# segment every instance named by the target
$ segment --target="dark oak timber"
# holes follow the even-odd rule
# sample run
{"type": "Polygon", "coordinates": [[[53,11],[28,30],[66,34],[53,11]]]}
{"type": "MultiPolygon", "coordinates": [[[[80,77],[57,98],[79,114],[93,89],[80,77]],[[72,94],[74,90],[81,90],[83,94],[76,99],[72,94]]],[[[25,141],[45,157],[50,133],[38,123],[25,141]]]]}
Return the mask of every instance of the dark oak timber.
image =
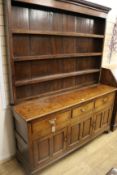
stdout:
{"type": "Polygon", "coordinates": [[[116,91],[116,87],[113,87],[106,85],[100,83],[101,67],[105,32],[106,18],[110,8],[85,1],[75,0],[5,0],[5,10],[7,34],[9,70],[11,89],[11,102],[14,121],[14,129],[16,140],[16,157],[21,162],[25,169],[27,175],[34,174],[63,157],[84,145],[102,133],[110,131],[110,125],[111,123],[116,91]]]}

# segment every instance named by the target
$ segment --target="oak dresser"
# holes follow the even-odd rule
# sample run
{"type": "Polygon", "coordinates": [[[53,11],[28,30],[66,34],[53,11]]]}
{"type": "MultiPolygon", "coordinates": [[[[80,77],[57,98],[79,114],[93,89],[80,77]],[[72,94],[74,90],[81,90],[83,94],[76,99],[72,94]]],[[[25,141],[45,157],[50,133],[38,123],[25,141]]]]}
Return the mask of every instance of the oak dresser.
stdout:
{"type": "Polygon", "coordinates": [[[110,131],[110,127],[116,90],[117,88],[100,83],[102,58],[103,54],[103,48],[105,33],[106,18],[110,8],[109,8],[85,1],[77,0],[5,0],[5,8],[7,40],[7,46],[9,66],[9,73],[11,97],[11,108],[13,112],[14,122],[14,129],[16,141],[17,158],[25,168],[28,175],[35,173],[82,146],[104,132],[110,131]]]}

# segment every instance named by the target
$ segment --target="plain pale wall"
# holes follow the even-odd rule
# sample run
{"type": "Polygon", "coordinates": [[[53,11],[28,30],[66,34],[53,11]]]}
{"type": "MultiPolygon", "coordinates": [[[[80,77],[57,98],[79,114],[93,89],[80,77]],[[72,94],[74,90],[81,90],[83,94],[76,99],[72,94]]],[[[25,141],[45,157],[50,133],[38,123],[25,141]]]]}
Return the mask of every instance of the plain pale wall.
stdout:
{"type": "Polygon", "coordinates": [[[9,98],[8,73],[7,68],[8,66],[6,56],[6,48],[5,39],[4,24],[3,9],[3,5],[2,0],[0,0],[0,163],[8,159],[15,154],[15,146],[13,130],[13,126],[12,117],[9,107],[9,98]]]}
{"type": "MultiPolygon", "coordinates": [[[[4,160],[6,160],[15,154],[15,147],[13,129],[12,118],[11,113],[9,109],[9,97],[8,78],[8,72],[7,68],[8,66],[6,56],[6,48],[5,39],[4,26],[3,17],[4,19],[3,12],[3,5],[2,0],[0,0],[0,162],[4,160]]],[[[110,12],[107,23],[106,37],[104,51],[103,64],[108,64],[108,58],[109,48],[108,46],[111,38],[113,26],[114,26],[115,19],[117,15],[116,9],[116,1],[114,0],[109,1],[105,0],[92,0],[92,2],[99,3],[113,8],[114,9],[110,12]]],[[[116,54],[113,54],[111,62],[113,63],[117,63],[116,58],[116,54]]]]}

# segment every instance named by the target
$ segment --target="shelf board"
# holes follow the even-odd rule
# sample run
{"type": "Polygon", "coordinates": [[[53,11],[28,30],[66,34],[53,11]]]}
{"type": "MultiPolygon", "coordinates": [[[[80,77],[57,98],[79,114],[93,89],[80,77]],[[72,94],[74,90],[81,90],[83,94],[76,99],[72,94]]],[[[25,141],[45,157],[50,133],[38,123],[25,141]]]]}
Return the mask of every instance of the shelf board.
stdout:
{"type": "Polygon", "coordinates": [[[56,96],[57,93],[57,95],[62,94],[60,95],[65,94],[66,94],[70,92],[75,91],[82,89],[82,90],[88,88],[98,86],[100,83],[96,81],[92,81],[87,83],[84,84],[84,83],[80,85],[77,85],[74,87],[75,86],[67,88],[55,91],[49,92],[39,95],[33,95],[29,97],[22,98],[17,100],[18,103],[24,101],[35,99],[40,98],[44,98],[45,97],[46,98],[48,96],[56,96]]]}
{"type": "Polygon", "coordinates": [[[15,82],[15,86],[17,87],[27,85],[33,84],[40,83],[53,80],[60,79],[64,78],[77,76],[79,75],[88,74],[95,73],[100,71],[100,69],[88,69],[90,70],[76,71],[77,72],[64,73],[52,75],[45,76],[41,77],[35,78],[24,80],[20,80],[15,82]]]}
{"type": "Polygon", "coordinates": [[[61,36],[76,37],[82,37],[86,38],[84,37],[89,38],[104,38],[104,35],[90,34],[83,33],[71,32],[65,32],[51,31],[44,31],[46,32],[42,31],[34,30],[30,30],[16,29],[12,29],[12,33],[15,34],[24,34],[31,35],[29,34],[34,35],[41,35],[56,36],[61,36]]]}
{"type": "Polygon", "coordinates": [[[71,58],[79,57],[83,57],[98,56],[102,56],[102,53],[100,52],[96,52],[98,53],[76,53],[66,54],[62,54],[48,55],[33,56],[19,56],[14,58],[14,60],[15,62],[24,61],[39,60],[54,59],[68,58],[73,57],[71,58]]]}

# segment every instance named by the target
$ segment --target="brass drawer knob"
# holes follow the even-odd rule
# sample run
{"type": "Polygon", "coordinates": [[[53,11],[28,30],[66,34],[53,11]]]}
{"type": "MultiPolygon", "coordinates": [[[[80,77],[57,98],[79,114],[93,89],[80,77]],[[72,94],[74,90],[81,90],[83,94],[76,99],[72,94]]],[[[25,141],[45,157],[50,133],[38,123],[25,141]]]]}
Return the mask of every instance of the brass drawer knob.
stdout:
{"type": "Polygon", "coordinates": [[[52,119],[50,121],[49,119],[49,123],[52,125],[55,125],[56,123],[56,119],[52,119]]]}
{"type": "Polygon", "coordinates": [[[84,112],[87,111],[83,108],[79,110],[82,112],[84,112]]]}

